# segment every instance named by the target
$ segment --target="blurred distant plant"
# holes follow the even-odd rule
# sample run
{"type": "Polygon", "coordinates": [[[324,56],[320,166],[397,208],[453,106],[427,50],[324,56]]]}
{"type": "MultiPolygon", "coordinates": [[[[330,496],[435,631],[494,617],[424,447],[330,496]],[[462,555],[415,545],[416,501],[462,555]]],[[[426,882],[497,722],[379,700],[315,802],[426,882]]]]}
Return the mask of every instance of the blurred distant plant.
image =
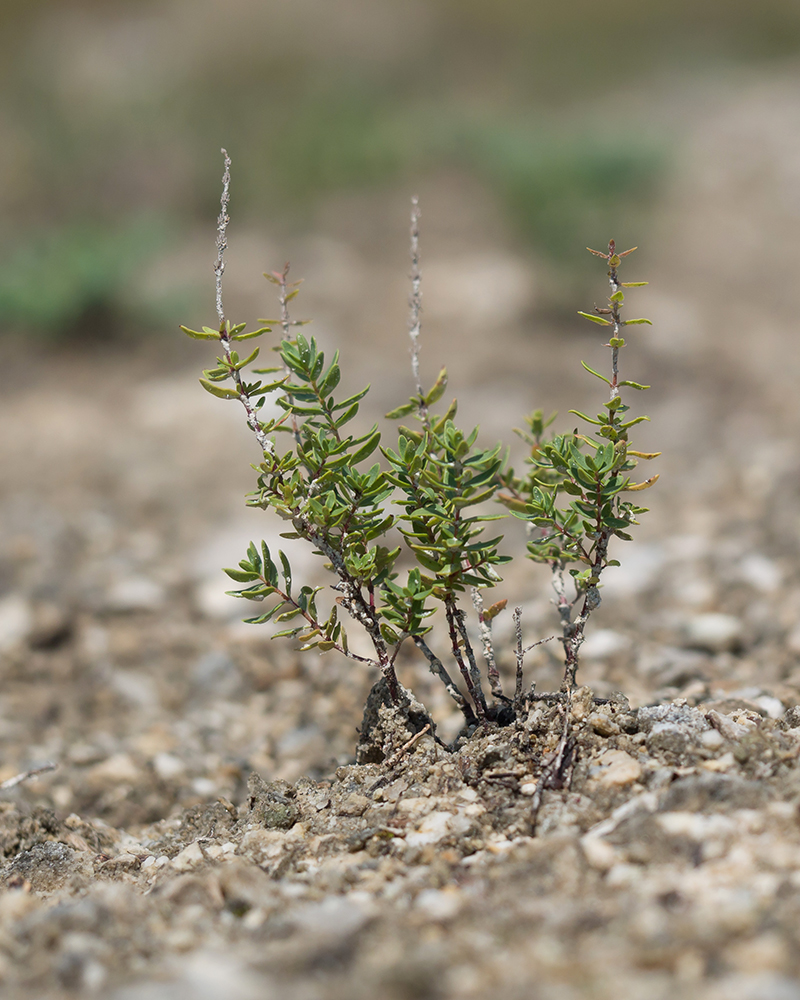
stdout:
{"type": "Polygon", "coordinates": [[[468,726],[511,723],[539,696],[523,685],[524,655],[540,642],[524,647],[520,608],[516,608],[516,676],[513,696],[504,693],[493,645],[491,622],[506,606],[506,599],[484,607],[483,592],[502,582],[498,570],[511,559],[498,548],[503,536],[486,537],[486,526],[505,515],[486,512],[487,502],[497,500],[529,526],[528,558],[552,567],[566,671],[559,699],[565,704],[565,740],[586,624],[600,602],[599,586],[605,569],[618,564],[608,551],[613,538],[627,540],[643,509],[627,497],[652,485],[658,476],[636,483],[631,476],[639,460],[657,456],[630,449],[629,431],[647,417],[631,416],[620,390],[648,388],[619,376],[623,328],[650,321],[622,318],[625,289],[646,283],[619,281],[621,260],[634,251],[590,251],[607,262],[611,292],[607,305],[582,315],[607,330],[611,362],[609,377],[583,366],[609,388],[609,398],[595,418],[572,410],[592,431],[551,435],[540,411],[527,418],[528,472],[520,477],[509,467],[499,444],[488,449],[477,445],[478,430],[462,431],[456,424],[457,401],[434,413],[447,388],[445,368],[426,392],[420,378],[419,345],[421,310],[417,204],[414,199],[411,230],[412,282],[410,325],[413,395],[386,415],[393,420],[412,417],[413,426],[399,425],[396,444],[383,446],[377,425],[361,433],[351,428],[368,388],[340,400],[334,395],[341,377],[337,354],[326,360],[313,337],[305,338],[288,312],[301,283],[288,281],[288,268],[265,275],[278,289],[281,316],[252,331],[226,321],[221,297],[227,240],[230,164],[227,154],[218,231],[216,275],[218,326],[185,333],[220,345],[216,366],[204,372],[202,387],[219,398],[240,401],[261,449],[257,486],[247,504],[276,512],[288,525],[284,537],[305,539],[324,560],[335,581],[336,601],[324,611],[317,604],[322,587],[296,586],[286,555],[252,543],[237,569],[225,570],[239,585],[236,595],[268,606],[250,623],[277,622],[277,635],[294,638],[303,650],[335,651],[380,669],[390,705],[402,710],[411,703],[394,670],[398,654],[407,641],[413,643],[459,707],[468,726]],[[268,332],[275,325],[283,332],[276,365],[247,371],[259,355],[258,347],[242,358],[238,344],[268,332]],[[451,659],[463,688],[428,643],[436,610],[443,612],[451,659]],[[463,603],[467,591],[477,619],[489,693],[484,686],[463,603]],[[344,623],[364,629],[374,653],[370,657],[351,651],[344,623]],[[380,449],[386,464],[373,460],[380,449]]]}
{"type": "Polygon", "coordinates": [[[330,192],[384,182],[411,172],[468,166],[499,196],[514,229],[545,258],[575,278],[567,295],[588,282],[588,269],[574,259],[573,246],[611,228],[633,229],[648,212],[669,160],[668,143],[638,129],[605,135],[578,122],[555,125],[542,118],[506,115],[474,116],[434,103],[408,105],[391,94],[344,87],[312,96],[280,130],[281,139],[271,149],[268,168],[275,187],[300,206],[330,192]]]}
{"type": "Polygon", "coordinates": [[[156,219],[140,219],[113,230],[103,226],[78,223],[52,230],[16,244],[11,255],[0,268],[0,307],[6,327],[53,337],[74,335],[107,337],[123,326],[134,322],[147,324],[164,318],[164,310],[153,303],[143,302],[137,275],[166,237],[163,225],[156,219]]]}

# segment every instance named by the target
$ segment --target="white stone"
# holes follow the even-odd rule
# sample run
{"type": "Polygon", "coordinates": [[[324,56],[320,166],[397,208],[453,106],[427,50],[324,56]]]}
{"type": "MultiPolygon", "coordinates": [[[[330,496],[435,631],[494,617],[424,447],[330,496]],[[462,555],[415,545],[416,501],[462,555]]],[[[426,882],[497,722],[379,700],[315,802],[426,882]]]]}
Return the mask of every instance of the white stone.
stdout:
{"type": "Polygon", "coordinates": [[[599,871],[608,871],[616,862],[618,857],[614,847],[599,837],[587,835],[580,840],[588,864],[593,868],[599,871]]]}
{"type": "Polygon", "coordinates": [[[755,723],[751,723],[748,725],[743,725],[733,720],[730,716],[719,713],[712,709],[707,714],[708,720],[714,727],[726,740],[733,741],[741,739],[756,728],[755,723]]]}
{"type": "Polygon", "coordinates": [[[156,754],[153,760],[153,767],[160,778],[167,780],[172,779],[184,773],[186,769],[184,762],[174,755],[164,752],[156,754]]]}
{"type": "Polygon", "coordinates": [[[698,813],[682,811],[674,811],[656,815],[656,819],[660,826],[668,833],[675,836],[685,836],[695,840],[702,841],[712,837],[717,838],[731,836],[736,832],[736,825],[730,817],[720,814],[705,815],[698,813]]]}
{"type": "Polygon", "coordinates": [[[106,595],[105,604],[108,609],[120,612],[153,611],[163,607],[166,595],[163,587],[153,580],[140,576],[132,576],[117,581],[111,585],[106,595]]]}
{"type": "Polygon", "coordinates": [[[187,871],[202,863],[205,859],[204,855],[199,843],[194,842],[186,847],[177,855],[172,860],[172,867],[179,871],[187,871]]]}
{"type": "Polygon", "coordinates": [[[712,729],[700,734],[699,741],[701,745],[707,749],[712,750],[720,748],[724,744],[724,739],[721,733],[715,729],[712,729]]]}
{"type": "Polygon", "coordinates": [[[742,624],[740,620],[732,615],[718,613],[708,613],[695,616],[687,620],[684,627],[684,633],[687,644],[712,652],[720,652],[732,649],[742,640],[742,624]]]}
{"type": "Polygon", "coordinates": [[[442,921],[450,919],[458,913],[462,905],[462,894],[452,886],[444,889],[427,889],[420,892],[415,901],[415,908],[433,920],[442,921]]]}
{"type": "Polygon", "coordinates": [[[0,601],[0,652],[9,649],[25,639],[33,627],[34,622],[31,608],[28,602],[20,595],[12,594],[0,601]]]}
{"type": "Polygon", "coordinates": [[[755,589],[763,593],[772,593],[776,591],[782,582],[782,572],[776,563],[762,555],[753,553],[743,559],[738,568],[738,576],[755,589]]]}
{"type": "Polygon", "coordinates": [[[450,834],[459,834],[464,833],[471,827],[472,823],[468,817],[445,811],[434,811],[424,818],[417,830],[406,834],[406,842],[411,846],[417,847],[438,842],[450,834]]]}
{"type": "Polygon", "coordinates": [[[89,770],[88,775],[93,784],[104,783],[116,784],[141,782],[142,773],[131,756],[125,753],[118,753],[109,757],[89,770]]]}
{"type": "Polygon", "coordinates": [[[215,794],[218,789],[216,782],[211,779],[204,777],[198,777],[191,782],[192,790],[198,795],[205,797],[209,797],[215,794]]]}
{"type": "Polygon", "coordinates": [[[603,753],[597,760],[602,769],[597,776],[597,780],[606,787],[620,787],[637,781],[642,776],[642,768],[639,762],[624,750],[612,749],[603,753]]]}
{"type": "Polygon", "coordinates": [[[620,862],[614,865],[608,872],[606,879],[607,884],[612,887],[625,887],[634,886],[641,881],[644,873],[644,869],[638,865],[620,862]]]}
{"type": "Polygon", "coordinates": [[[370,919],[374,911],[374,903],[366,893],[351,892],[348,896],[329,896],[321,901],[302,905],[289,915],[291,922],[314,937],[330,940],[345,938],[357,933],[370,919]]]}
{"type": "Polygon", "coordinates": [[[624,561],[621,566],[608,568],[603,575],[603,595],[618,598],[630,597],[648,590],[655,586],[667,560],[665,551],[658,543],[639,545],[626,552],[624,561]]]}
{"type": "Polygon", "coordinates": [[[609,629],[600,629],[590,633],[581,648],[581,657],[600,660],[625,652],[630,648],[631,642],[629,637],[615,630],[609,629]]]}
{"type": "Polygon", "coordinates": [[[754,699],[754,703],[767,714],[769,718],[776,719],[782,718],[786,711],[784,705],[778,698],[767,695],[760,695],[754,699]]]}
{"type": "Polygon", "coordinates": [[[705,761],[702,765],[703,769],[709,771],[717,773],[724,773],[732,769],[736,763],[734,758],[732,752],[727,752],[718,758],[705,761]]]}

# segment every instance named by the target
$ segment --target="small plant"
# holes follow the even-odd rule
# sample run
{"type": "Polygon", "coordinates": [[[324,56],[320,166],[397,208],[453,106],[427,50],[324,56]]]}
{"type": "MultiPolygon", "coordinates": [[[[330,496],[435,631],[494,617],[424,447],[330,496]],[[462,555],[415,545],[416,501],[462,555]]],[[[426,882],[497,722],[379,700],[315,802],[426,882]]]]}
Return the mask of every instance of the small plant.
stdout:
{"type": "Polygon", "coordinates": [[[238,568],[225,571],[241,587],[232,594],[267,606],[248,622],[277,624],[275,635],[294,639],[303,650],[334,651],[378,668],[387,703],[394,711],[407,711],[412,699],[397,679],[395,664],[401,647],[412,642],[461,710],[467,727],[511,723],[535,698],[552,697],[565,703],[563,748],[568,737],[570,708],[587,621],[600,604],[600,582],[605,569],[619,563],[609,555],[611,539],[630,540],[629,530],[645,510],[627,496],[650,487],[658,476],[635,482],[632,474],[639,460],[657,457],[630,448],[629,431],[648,417],[631,415],[620,390],[648,388],[619,376],[624,327],[650,322],[622,317],[625,289],[646,284],[619,280],[619,267],[632,250],[618,253],[612,240],[606,251],[590,251],[607,262],[611,291],[607,305],[581,315],[607,330],[611,362],[609,378],[583,364],[587,371],[608,386],[609,398],[596,417],[570,410],[589,428],[553,435],[540,410],[527,417],[528,471],[517,476],[500,444],[487,449],[478,444],[478,428],[465,432],[456,425],[457,401],[444,404],[448,373],[443,368],[427,392],[421,382],[419,356],[421,305],[417,200],[413,200],[411,231],[412,283],[409,324],[413,390],[409,399],[386,415],[389,420],[411,419],[398,427],[395,444],[383,444],[378,426],[355,430],[359,406],[369,388],[342,399],[335,394],[341,378],[338,353],[328,360],[289,312],[301,282],[289,282],[289,266],[264,276],[277,287],[280,315],[253,330],[228,322],[223,311],[222,286],[229,219],[230,159],[226,156],[215,265],[218,326],[197,331],[182,327],[189,336],[218,343],[221,355],[200,381],[213,396],[240,402],[261,450],[256,487],[247,505],[272,510],[287,523],[283,537],[305,539],[333,574],[335,599],[323,611],[319,597],[323,587],[297,586],[286,555],[252,543],[238,568]],[[500,550],[502,537],[489,529],[507,514],[490,511],[493,500],[529,525],[528,558],[551,566],[565,660],[562,691],[546,697],[524,687],[524,659],[529,650],[555,636],[524,646],[520,607],[514,609],[516,675],[513,695],[504,693],[492,638],[492,620],[507,607],[504,599],[485,607],[482,593],[502,582],[498,571],[512,558],[500,550]],[[259,347],[242,358],[238,345],[278,327],[282,333],[275,365],[254,369],[259,347]],[[440,610],[446,628],[447,658],[430,648],[433,617],[440,610]],[[366,658],[350,649],[346,631],[355,626],[367,634],[374,654],[366,658]],[[465,594],[475,612],[485,670],[486,689],[468,624],[465,594]],[[265,416],[265,400],[274,400],[273,412],[265,416]]]}

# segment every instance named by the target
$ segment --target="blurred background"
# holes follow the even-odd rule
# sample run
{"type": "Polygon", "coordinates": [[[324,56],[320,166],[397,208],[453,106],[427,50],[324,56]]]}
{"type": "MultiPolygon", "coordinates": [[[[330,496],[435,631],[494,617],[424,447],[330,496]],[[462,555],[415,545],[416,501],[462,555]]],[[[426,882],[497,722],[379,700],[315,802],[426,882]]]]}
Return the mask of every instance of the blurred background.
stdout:
{"type": "MultiPolygon", "coordinates": [[[[256,453],[239,413],[202,393],[195,378],[212,353],[180,336],[178,324],[214,323],[212,263],[224,144],[234,159],[225,311],[237,321],[275,314],[274,298],[261,273],[289,261],[306,283],[296,307],[326,349],[342,348],[345,388],[375,387],[365,421],[407,397],[408,197],[421,197],[424,306],[423,367],[431,381],[446,362],[466,421],[480,421],[485,439],[505,438],[527,411],[596,407],[602,400],[578,363],[605,364],[598,333],[575,315],[606,297],[604,268],[583,248],[638,244],[624,277],[651,283],[629,297],[631,311],[655,321],[631,335],[625,374],[654,386],[634,403],[652,414],[640,447],[664,450],[650,516],[612,579],[594,652],[587,646],[586,680],[645,699],[718,689],[779,690],[791,700],[800,681],[800,518],[797,289],[800,258],[800,8],[794,0],[674,0],[670,3],[440,0],[136,0],[6,0],[0,7],[4,55],[0,76],[0,342],[3,348],[0,609],[2,778],[33,758],[68,756],[77,770],[41,780],[68,808],[91,807],[117,819],[163,815],[174,797],[234,791],[244,760],[270,774],[318,773],[351,751],[366,676],[350,665],[299,657],[242,626],[219,567],[237,562],[251,537],[277,538],[278,528],[242,509],[256,453]],[[134,805],[145,771],[156,782],[145,804],[134,805]],[[305,696],[310,682],[322,693],[313,706],[305,696]]],[[[520,575],[531,630],[552,628],[545,584],[520,575]]],[[[542,652],[539,686],[557,683],[559,665],[542,652]]],[[[298,573],[314,571],[299,551],[298,573]]],[[[420,688],[419,667],[405,678],[420,688]]]]}

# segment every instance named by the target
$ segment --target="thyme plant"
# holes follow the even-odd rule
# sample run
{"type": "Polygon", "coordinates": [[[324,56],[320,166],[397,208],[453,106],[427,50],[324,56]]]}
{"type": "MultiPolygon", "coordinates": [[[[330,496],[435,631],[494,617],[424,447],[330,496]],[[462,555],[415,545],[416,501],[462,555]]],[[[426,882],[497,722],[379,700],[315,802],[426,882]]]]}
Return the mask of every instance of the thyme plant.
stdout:
{"type": "Polygon", "coordinates": [[[587,622],[600,603],[601,574],[618,561],[609,556],[612,539],[630,540],[629,530],[645,510],[626,497],[653,484],[658,476],[636,483],[631,476],[639,460],[657,457],[631,448],[628,433],[646,416],[631,416],[621,390],[647,387],[619,377],[624,327],[650,321],[622,318],[625,290],[647,283],[620,281],[619,266],[632,251],[589,251],[607,262],[610,293],[607,305],[581,315],[608,330],[610,376],[583,367],[608,386],[609,398],[595,418],[572,410],[589,429],[551,435],[540,410],[527,417],[528,470],[518,476],[510,466],[502,446],[482,447],[476,428],[464,432],[456,423],[457,400],[444,404],[448,372],[443,368],[427,391],[421,382],[419,356],[421,305],[417,200],[412,201],[410,323],[413,394],[385,416],[389,421],[402,420],[390,445],[376,425],[365,430],[357,424],[358,409],[369,387],[341,399],[337,393],[341,375],[338,352],[328,359],[289,311],[301,283],[289,280],[289,267],[264,275],[277,289],[280,314],[251,331],[226,319],[221,290],[229,219],[230,160],[224,150],[225,164],[215,263],[217,326],[196,331],[181,327],[192,338],[214,341],[221,350],[214,366],[205,371],[200,383],[211,395],[240,403],[260,449],[256,487],[246,500],[249,506],[272,510],[287,523],[283,537],[305,539],[333,577],[334,600],[321,609],[321,586],[296,585],[286,554],[252,542],[238,568],[225,571],[240,587],[230,593],[265,606],[247,622],[277,624],[274,636],[294,639],[302,650],[334,651],[377,668],[392,704],[401,710],[410,703],[394,669],[400,649],[411,642],[442,683],[470,726],[512,722],[537,695],[523,686],[525,653],[548,638],[524,647],[520,607],[514,610],[516,674],[513,696],[504,692],[492,637],[492,620],[507,606],[505,599],[486,606],[482,594],[502,581],[499,570],[512,558],[500,550],[501,536],[491,530],[506,514],[490,505],[497,502],[529,526],[528,558],[551,566],[565,658],[564,681],[558,699],[570,704],[587,622]],[[282,335],[273,365],[254,368],[260,347],[241,357],[239,342],[264,336],[277,327],[282,335]],[[365,631],[373,654],[367,657],[350,649],[347,630],[355,627],[365,631]],[[432,649],[432,618],[439,609],[445,623],[447,652],[432,649]],[[486,687],[468,622],[468,604],[476,616],[486,687]]]}

